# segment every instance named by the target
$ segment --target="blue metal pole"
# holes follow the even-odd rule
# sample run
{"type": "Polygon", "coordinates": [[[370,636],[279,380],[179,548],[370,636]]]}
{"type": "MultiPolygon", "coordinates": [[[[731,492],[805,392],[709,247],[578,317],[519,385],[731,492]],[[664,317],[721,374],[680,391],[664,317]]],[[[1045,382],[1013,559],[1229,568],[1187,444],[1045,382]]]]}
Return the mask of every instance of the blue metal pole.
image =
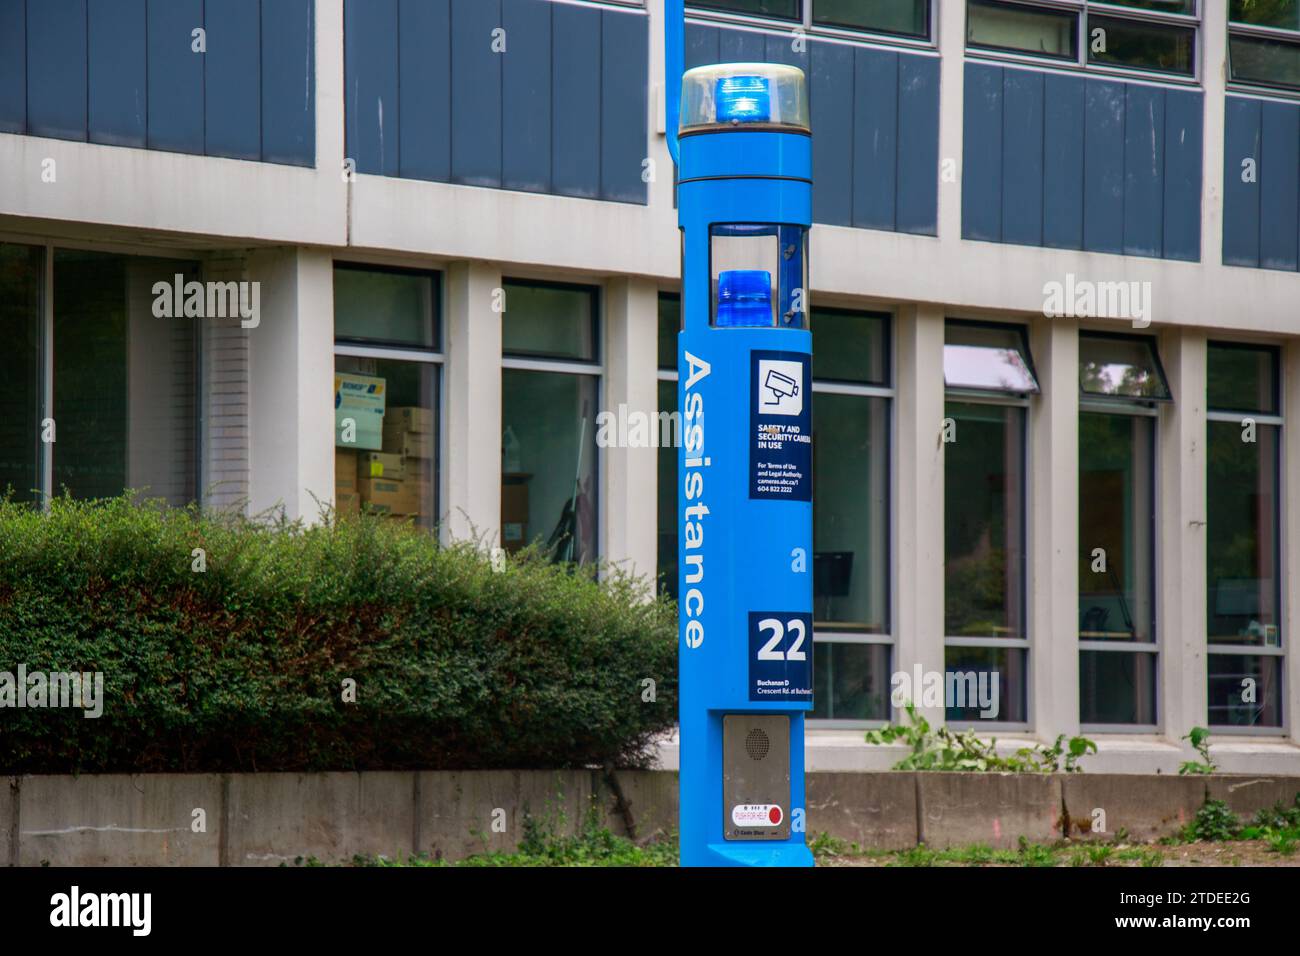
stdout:
{"type": "Polygon", "coordinates": [[[805,840],[804,717],[812,707],[812,580],[811,337],[805,309],[806,241],[811,222],[811,137],[805,112],[777,116],[780,90],[804,93],[802,74],[789,67],[741,63],[687,74],[690,98],[682,105],[678,201],[683,243],[682,331],[679,336],[679,399],[683,439],[679,454],[680,861],[686,866],[813,865],[805,840]]]}

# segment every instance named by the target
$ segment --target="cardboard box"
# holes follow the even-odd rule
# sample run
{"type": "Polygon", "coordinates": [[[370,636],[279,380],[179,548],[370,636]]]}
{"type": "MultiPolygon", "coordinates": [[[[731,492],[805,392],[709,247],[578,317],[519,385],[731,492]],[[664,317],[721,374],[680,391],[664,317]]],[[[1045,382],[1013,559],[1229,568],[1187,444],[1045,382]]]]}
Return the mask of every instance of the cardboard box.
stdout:
{"type": "Polygon", "coordinates": [[[335,396],[335,406],[336,446],[361,450],[381,450],[386,396],[386,382],[383,378],[347,373],[336,373],[334,378],[335,396]],[[348,429],[348,422],[354,423],[354,429],[348,429]],[[354,441],[344,440],[354,436],[354,441]]]}
{"type": "Polygon", "coordinates": [[[338,514],[355,514],[359,513],[361,503],[359,494],[355,491],[351,492],[343,492],[336,490],[335,499],[335,512],[338,514]]]}
{"type": "Polygon", "coordinates": [[[399,481],[386,478],[361,478],[358,482],[361,500],[369,509],[377,512],[398,515],[419,515],[426,501],[430,501],[429,495],[431,487],[428,483],[419,481],[399,481]]]}
{"type": "Polygon", "coordinates": [[[407,431],[422,434],[432,434],[434,430],[434,421],[432,409],[420,407],[401,406],[389,408],[385,414],[384,425],[385,430],[407,431]]]}
{"type": "Polygon", "coordinates": [[[358,456],[360,465],[358,474],[359,478],[387,478],[400,481],[407,477],[406,460],[399,455],[380,452],[364,452],[358,456]]]}
{"type": "Polygon", "coordinates": [[[384,429],[383,434],[383,443],[382,450],[386,453],[397,455],[409,459],[432,459],[433,444],[432,435],[405,431],[384,429]]]}
{"type": "Polygon", "coordinates": [[[335,461],[335,487],[336,493],[347,493],[356,494],[358,474],[357,460],[358,456],[356,452],[336,448],[335,461]]]}

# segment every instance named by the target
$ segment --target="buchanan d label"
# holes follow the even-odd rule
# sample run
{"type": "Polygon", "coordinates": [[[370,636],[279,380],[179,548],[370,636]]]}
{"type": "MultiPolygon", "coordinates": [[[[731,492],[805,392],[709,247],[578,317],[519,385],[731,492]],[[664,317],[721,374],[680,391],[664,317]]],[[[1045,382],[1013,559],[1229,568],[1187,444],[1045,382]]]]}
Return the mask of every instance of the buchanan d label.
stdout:
{"type": "Polygon", "coordinates": [[[751,353],[750,479],[748,492],[751,499],[811,501],[812,432],[811,427],[810,356],[802,353],[756,350],[751,353]]]}

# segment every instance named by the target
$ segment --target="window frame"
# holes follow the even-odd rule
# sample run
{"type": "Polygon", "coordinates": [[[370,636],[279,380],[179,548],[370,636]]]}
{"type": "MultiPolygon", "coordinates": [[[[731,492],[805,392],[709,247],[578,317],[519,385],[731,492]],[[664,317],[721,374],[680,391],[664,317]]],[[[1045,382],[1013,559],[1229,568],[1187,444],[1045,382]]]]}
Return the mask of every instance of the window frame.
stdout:
{"type": "MultiPolygon", "coordinates": [[[[1017,650],[1024,653],[1026,681],[1023,691],[1025,721],[985,720],[945,720],[945,726],[960,731],[971,729],[994,732],[1025,732],[1033,727],[1035,718],[1030,656],[1032,651],[1029,581],[1029,550],[1031,539],[1030,473],[1032,466],[1031,430],[1029,421],[1033,395],[1040,393],[1013,393],[964,388],[950,388],[944,385],[945,417],[947,402],[1021,408],[1019,435],[1021,464],[1020,489],[1021,521],[1021,546],[1024,562],[1020,572],[1021,619],[1024,623],[1024,636],[1019,638],[968,637],[948,635],[945,620],[943,640],[945,656],[944,668],[946,693],[946,653],[949,647],[987,648],[1017,650]]],[[[1019,332],[1022,344],[1022,353],[1036,382],[1038,377],[1030,348],[1028,327],[1022,324],[950,316],[945,318],[945,328],[950,323],[961,326],[989,328],[1019,332]]]]}
{"type": "MultiPolygon", "coordinates": [[[[197,265],[197,281],[206,282],[203,256],[192,250],[179,250],[163,246],[147,247],[121,242],[96,243],[71,237],[58,239],[20,234],[0,233],[1,244],[41,249],[41,275],[38,302],[37,412],[39,421],[55,418],[54,289],[54,270],[57,251],[68,251],[103,253],[128,258],[167,260],[197,265]]],[[[204,408],[204,400],[207,377],[205,373],[206,352],[203,331],[204,318],[193,318],[192,372],[194,392],[192,481],[195,502],[201,504],[206,500],[207,490],[204,486],[204,470],[208,462],[207,447],[208,431],[204,408]]],[[[54,495],[54,467],[55,443],[40,441],[39,434],[34,439],[36,446],[35,470],[37,482],[36,497],[31,504],[47,513],[54,495]]],[[[128,366],[128,385],[132,373],[128,366]]],[[[185,317],[178,317],[167,321],[178,321],[185,317]]]]}
{"type": "MultiPolygon", "coordinates": [[[[1120,399],[1106,399],[1085,394],[1080,396],[1078,414],[1089,413],[1151,419],[1151,463],[1150,490],[1152,505],[1151,525],[1149,530],[1151,557],[1151,624],[1153,640],[1144,642],[1128,641],[1085,640],[1076,633],[1076,653],[1097,652],[1147,654],[1154,658],[1155,680],[1155,723],[1080,723],[1080,733],[1137,733],[1150,734],[1162,732],[1164,714],[1161,675],[1164,660],[1162,645],[1163,637],[1159,603],[1162,566],[1159,544],[1159,491],[1162,469],[1159,451],[1160,431],[1160,411],[1158,405],[1146,400],[1120,399]]],[[[1082,461],[1080,455],[1076,461],[1076,472],[1082,472],[1082,461]]],[[[1081,661],[1077,658],[1076,675],[1082,675],[1081,661]]],[[[1075,521],[1079,520],[1077,503],[1075,521]]],[[[1076,594],[1076,617],[1079,600],[1076,594]]],[[[1083,552],[1080,542],[1080,559],[1083,552]]]]}
{"type": "Polygon", "coordinates": [[[895,46],[904,46],[927,50],[937,50],[938,19],[940,15],[936,0],[926,0],[928,35],[924,37],[860,28],[817,23],[812,19],[812,10],[816,0],[800,0],[800,14],[797,19],[768,16],[696,6],[690,0],[686,0],[686,14],[688,21],[754,27],[786,33],[794,28],[811,38],[855,41],[895,46]]]}
{"type": "Polygon", "coordinates": [[[1078,338],[1142,340],[1149,346],[1155,370],[1168,396],[1164,397],[1153,397],[1114,395],[1105,395],[1084,391],[1081,380],[1078,386],[1080,408],[1087,403],[1114,410],[1132,406],[1149,407],[1151,415],[1157,415],[1159,406],[1173,404],[1176,397],[1170,384],[1159,353],[1159,341],[1157,336],[1116,332],[1104,329],[1082,328],[1078,330],[1078,338]]]}
{"type": "MultiPolygon", "coordinates": [[[[1214,643],[1209,640],[1208,627],[1205,642],[1207,677],[1205,690],[1207,711],[1206,724],[1214,733],[1238,736],[1286,737],[1291,721],[1288,695],[1289,683],[1286,663],[1288,635],[1284,627],[1288,619],[1285,529],[1287,525],[1288,499],[1286,484],[1285,404],[1286,386],[1281,348],[1274,344],[1212,339],[1207,342],[1207,348],[1265,351],[1272,357],[1275,413],[1267,413],[1217,408],[1209,405],[1208,394],[1209,365],[1207,360],[1206,422],[1222,422],[1239,425],[1246,417],[1261,425],[1277,428],[1277,434],[1273,476],[1276,500],[1278,531],[1274,545],[1274,562],[1279,641],[1276,647],[1214,643]],[[1279,726],[1210,724],[1208,712],[1209,681],[1208,664],[1209,656],[1233,656],[1275,658],[1279,659],[1281,710],[1279,726]]],[[[1206,495],[1207,521],[1209,500],[1207,486],[1206,495]]],[[[1208,427],[1205,442],[1208,451],[1208,427]]],[[[1209,597],[1207,580],[1206,602],[1209,597]]]]}
{"type": "Polygon", "coordinates": [[[1300,54],[1300,25],[1293,29],[1244,23],[1231,20],[1231,3],[1229,9],[1227,24],[1226,49],[1227,66],[1226,87],[1228,92],[1275,96],[1288,99],[1300,99],[1300,82],[1294,85],[1253,80],[1239,80],[1234,78],[1232,63],[1232,40],[1234,36],[1252,39],[1272,40],[1297,47],[1300,54]]]}
{"type": "MultiPolygon", "coordinates": [[[[604,340],[604,284],[561,281],[534,278],[521,275],[509,276],[502,274],[501,286],[505,293],[507,312],[509,308],[509,285],[568,290],[586,293],[591,297],[592,345],[592,360],[586,360],[563,357],[550,357],[507,352],[503,338],[499,359],[502,372],[509,370],[554,373],[595,378],[595,397],[592,415],[593,432],[591,437],[594,453],[592,463],[593,513],[595,524],[593,565],[605,556],[606,523],[603,519],[603,483],[605,468],[605,451],[596,440],[596,421],[604,406],[606,390],[604,340]]],[[[500,433],[506,424],[503,417],[498,423],[500,433]]],[[[504,396],[501,410],[504,414],[504,396]]]]}
{"type": "MultiPolygon", "coordinates": [[[[1166,85],[1201,86],[1203,72],[1203,39],[1202,26],[1205,10],[1205,0],[1196,0],[1195,12],[1191,14],[1175,13],[1130,7],[1098,0],[983,0],[989,4],[1014,8],[1037,8],[1074,14],[1075,20],[1075,56],[1071,58],[1044,54],[1038,55],[1019,50],[971,45],[964,39],[964,53],[967,58],[1006,61],[1045,68],[1117,77],[1166,85]],[[1192,30],[1191,73],[1177,73],[1148,68],[1090,62],[1089,58],[1088,17],[1090,12],[1112,18],[1188,28],[1192,30]]],[[[969,36],[969,1],[963,0],[963,37],[969,36]]]]}
{"type": "MultiPolygon", "coordinates": [[[[430,526],[441,543],[446,532],[441,516],[441,505],[446,496],[443,462],[443,445],[447,431],[446,422],[445,326],[447,286],[442,272],[438,270],[335,258],[332,263],[331,289],[334,271],[338,269],[402,274],[429,278],[434,286],[431,297],[431,319],[433,323],[433,345],[423,348],[402,344],[385,344],[374,341],[332,337],[334,358],[365,358],[432,366],[436,376],[433,392],[436,403],[437,433],[433,449],[433,472],[430,526]]],[[[331,313],[332,328],[336,317],[331,313]]]]}
{"type": "MultiPolygon", "coordinates": [[[[871,308],[852,308],[839,305],[820,306],[812,302],[807,311],[810,329],[818,312],[831,312],[869,317],[883,322],[884,385],[859,383],[832,379],[812,379],[812,390],[815,416],[817,394],[834,394],[888,401],[886,417],[887,475],[885,486],[886,554],[885,586],[888,602],[885,631],[878,634],[860,631],[819,630],[814,613],[814,661],[818,645],[846,644],[887,646],[891,673],[897,662],[897,593],[895,576],[897,527],[893,506],[897,499],[895,445],[897,430],[897,401],[895,341],[896,311],[871,308]]],[[[808,718],[810,727],[822,729],[862,730],[884,727],[898,716],[890,698],[887,719],[825,718],[808,718]]]]}

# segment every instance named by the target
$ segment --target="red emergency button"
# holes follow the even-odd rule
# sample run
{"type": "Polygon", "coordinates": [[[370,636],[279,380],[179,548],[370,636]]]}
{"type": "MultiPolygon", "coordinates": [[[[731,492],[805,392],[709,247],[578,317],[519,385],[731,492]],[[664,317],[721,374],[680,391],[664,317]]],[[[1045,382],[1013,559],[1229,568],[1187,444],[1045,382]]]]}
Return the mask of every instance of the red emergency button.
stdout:
{"type": "Polygon", "coordinates": [[[779,806],[771,806],[769,813],[769,819],[772,825],[779,825],[782,819],[782,812],[779,806]]]}

